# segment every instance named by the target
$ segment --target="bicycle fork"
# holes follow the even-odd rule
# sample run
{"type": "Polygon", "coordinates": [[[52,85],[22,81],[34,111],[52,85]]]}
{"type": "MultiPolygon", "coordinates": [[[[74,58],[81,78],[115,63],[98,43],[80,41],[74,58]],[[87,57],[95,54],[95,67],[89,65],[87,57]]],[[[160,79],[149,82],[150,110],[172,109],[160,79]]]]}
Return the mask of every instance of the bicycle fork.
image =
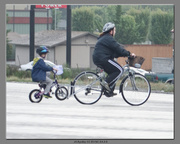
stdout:
{"type": "MultiPolygon", "coordinates": [[[[130,74],[128,77],[130,78],[130,82],[132,86],[132,90],[134,90],[138,91],[138,88],[136,87],[135,78],[133,74],[130,74]]],[[[126,77],[121,83],[120,85],[119,92],[120,94],[122,92],[123,86],[126,81],[126,77]]]]}
{"type": "Polygon", "coordinates": [[[132,89],[138,91],[138,88],[136,86],[135,79],[134,75],[131,75],[130,78],[131,83],[132,87],[132,89]]]}

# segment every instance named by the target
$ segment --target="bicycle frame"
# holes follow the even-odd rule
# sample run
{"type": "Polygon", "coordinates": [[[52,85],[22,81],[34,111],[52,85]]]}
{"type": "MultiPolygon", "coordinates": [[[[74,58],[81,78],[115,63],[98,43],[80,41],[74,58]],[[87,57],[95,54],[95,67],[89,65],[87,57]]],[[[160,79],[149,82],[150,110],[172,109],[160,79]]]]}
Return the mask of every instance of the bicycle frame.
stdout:
{"type": "MultiPolygon", "coordinates": [[[[131,82],[133,89],[134,90],[138,90],[135,83],[134,78],[134,74],[135,72],[130,69],[129,65],[129,61],[127,60],[125,60],[126,63],[123,67],[123,71],[121,77],[120,77],[118,78],[112,87],[115,85],[116,85],[117,81],[123,78],[122,77],[122,76],[126,74],[127,72],[127,76],[130,77],[131,82]]],[[[122,90],[121,92],[122,89],[121,88],[123,84],[123,80],[120,85],[120,90],[119,91],[121,94],[122,90]]],[[[103,70],[100,70],[100,73],[105,73],[104,72],[103,70]]],[[[101,74],[103,75],[105,74],[101,74]]]]}
{"type": "MultiPolygon", "coordinates": [[[[50,88],[50,90],[55,86],[59,87],[59,84],[56,77],[56,73],[54,72],[53,71],[54,75],[54,80],[50,88]]],[[[43,87],[40,86],[41,85],[41,81],[39,84],[39,86],[41,91],[43,87]]],[[[41,95],[45,92],[44,91],[40,93],[42,94],[41,95]]]]}
{"type": "MultiPolygon", "coordinates": [[[[68,89],[69,92],[70,90],[70,92],[67,97],[68,100],[72,95],[74,95],[80,91],[86,89],[88,89],[87,86],[84,86],[79,89],[77,90],[79,91],[74,92],[75,85],[74,87],[74,85],[75,81],[71,82],[73,81],[71,81],[70,85],[67,85],[68,89]]],[[[96,79],[96,81],[94,81],[90,84],[88,85],[91,89],[91,85],[92,85],[98,81],[100,81],[101,78],[102,77],[99,77],[100,79],[96,79]]],[[[84,73],[84,72],[83,71],[83,73],[84,73]]]]}

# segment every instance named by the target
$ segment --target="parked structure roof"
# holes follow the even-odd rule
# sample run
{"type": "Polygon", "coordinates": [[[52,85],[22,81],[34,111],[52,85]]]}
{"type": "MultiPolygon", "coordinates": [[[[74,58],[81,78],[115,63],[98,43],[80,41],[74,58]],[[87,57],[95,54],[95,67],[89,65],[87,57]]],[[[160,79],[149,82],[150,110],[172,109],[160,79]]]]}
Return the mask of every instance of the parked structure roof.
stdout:
{"type": "Polygon", "coordinates": [[[23,36],[15,32],[9,32],[7,35],[8,40],[13,41],[11,40],[16,40],[22,37],[23,36]]]}
{"type": "MultiPolygon", "coordinates": [[[[47,31],[43,31],[35,33],[35,46],[46,45],[44,46],[52,47],[60,44],[64,42],[66,42],[66,31],[52,30],[45,30],[47,31]]],[[[25,35],[21,36],[21,37],[22,38],[14,39],[10,42],[11,44],[22,45],[30,45],[30,42],[29,35],[25,35]]],[[[80,31],[72,31],[71,34],[71,39],[73,39],[84,36],[88,34],[92,35],[93,36],[97,37],[97,36],[88,32],[80,31]]]]}

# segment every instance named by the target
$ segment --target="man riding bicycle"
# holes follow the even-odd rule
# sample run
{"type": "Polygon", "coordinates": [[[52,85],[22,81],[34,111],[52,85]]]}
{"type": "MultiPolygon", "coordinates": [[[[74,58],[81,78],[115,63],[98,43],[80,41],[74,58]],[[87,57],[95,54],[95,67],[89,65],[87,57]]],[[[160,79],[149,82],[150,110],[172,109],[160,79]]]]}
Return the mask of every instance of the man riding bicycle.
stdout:
{"type": "Polygon", "coordinates": [[[103,32],[101,33],[95,46],[95,49],[93,55],[93,61],[95,65],[104,69],[104,71],[109,75],[106,77],[106,81],[103,85],[106,89],[107,90],[103,93],[107,96],[110,97],[115,95],[117,94],[113,92],[115,88],[115,83],[123,73],[123,69],[114,59],[114,58],[130,56],[135,57],[135,53],[131,53],[123,48],[123,46],[118,43],[113,37],[115,36],[116,31],[115,24],[110,22],[109,22],[105,24],[103,28],[103,32]]]}

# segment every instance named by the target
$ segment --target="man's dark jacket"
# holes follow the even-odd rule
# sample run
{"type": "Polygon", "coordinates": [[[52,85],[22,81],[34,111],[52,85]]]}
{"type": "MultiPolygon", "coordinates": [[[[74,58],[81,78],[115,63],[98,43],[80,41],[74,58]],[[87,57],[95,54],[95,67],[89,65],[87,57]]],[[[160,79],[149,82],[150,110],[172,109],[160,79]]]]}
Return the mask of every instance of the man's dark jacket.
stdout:
{"type": "Polygon", "coordinates": [[[93,60],[95,64],[102,63],[103,61],[107,61],[107,60],[125,56],[129,56],[130,54],[130,52],[124,49],[123,46],[118,43],[113,37],[113,36],[108,33],[104,35],[100,37],[99,37],[98,41],[95,46],[95,49],[93,53],[93,60]]]}

